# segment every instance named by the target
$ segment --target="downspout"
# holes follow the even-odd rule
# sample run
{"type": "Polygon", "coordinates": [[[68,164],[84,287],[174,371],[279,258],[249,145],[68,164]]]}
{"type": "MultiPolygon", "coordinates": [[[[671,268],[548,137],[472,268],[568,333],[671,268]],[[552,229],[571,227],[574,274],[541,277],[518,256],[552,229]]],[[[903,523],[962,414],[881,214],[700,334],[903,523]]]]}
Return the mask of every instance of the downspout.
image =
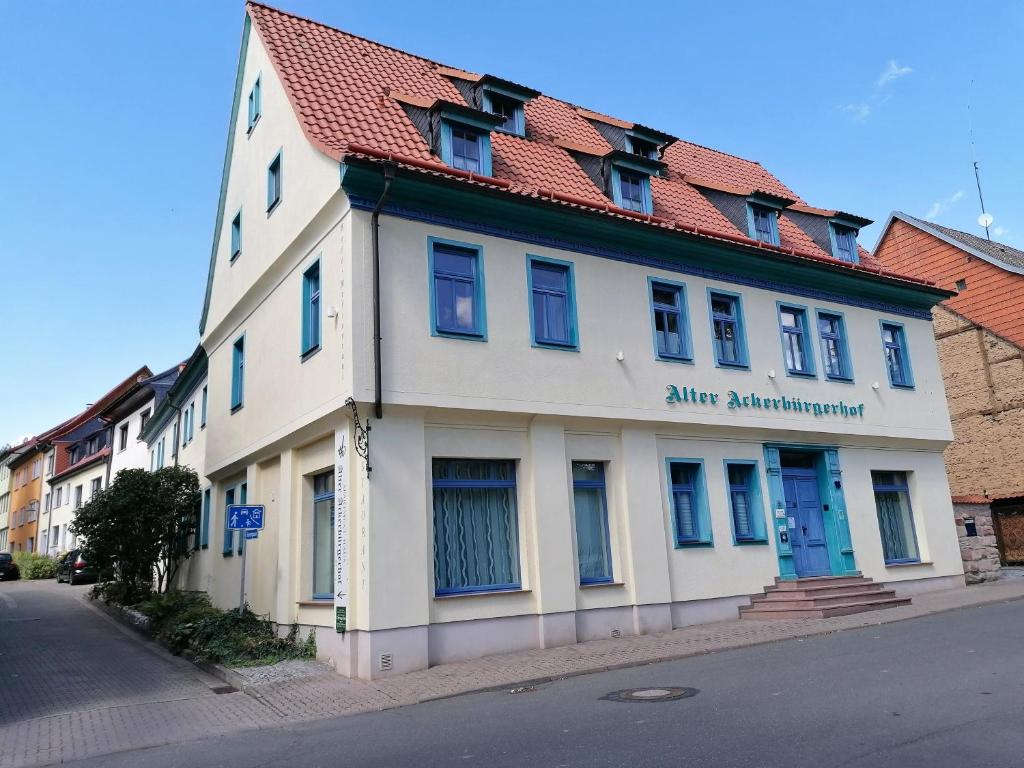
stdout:
{"type": "Polygon", "coordinates": [[[384,166],[384,188],[371,214],[371,226],[373,261],[373,281],[374,369],[375,385],[374,416],[378,419],[382,419],[382,384],[381,361],[381,315],[380,282],[379,221],[379,215],[389,193],[391,185],[395,175],[395,165],[387,162],[384,166]]]}

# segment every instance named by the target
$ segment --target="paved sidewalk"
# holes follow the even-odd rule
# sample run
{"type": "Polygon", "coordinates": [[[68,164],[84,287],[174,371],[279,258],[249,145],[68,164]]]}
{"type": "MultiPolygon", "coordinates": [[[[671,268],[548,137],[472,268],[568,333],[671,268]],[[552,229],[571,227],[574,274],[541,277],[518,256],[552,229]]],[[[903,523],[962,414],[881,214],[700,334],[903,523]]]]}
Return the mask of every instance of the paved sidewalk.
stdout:
{"type": "Polygon", "coordinates": [[[306,677],[293,667],[280,680],[268,679],[269,670],[235,670],[254,681],[245,690],[288,721],[313,719],[385,709],[485,689],[509,687],[766,643],[894,622],[961,608],[1024,598],[1024,579],[1011,579],[988,584],[916,595],[910,606],[826,619],[774,620],[737,620],[692,626],[661,634],[593,641],[558,648],[511,653],[444,665],[375,682],[347,679],[318,664],[308,664],[306,677]]]}

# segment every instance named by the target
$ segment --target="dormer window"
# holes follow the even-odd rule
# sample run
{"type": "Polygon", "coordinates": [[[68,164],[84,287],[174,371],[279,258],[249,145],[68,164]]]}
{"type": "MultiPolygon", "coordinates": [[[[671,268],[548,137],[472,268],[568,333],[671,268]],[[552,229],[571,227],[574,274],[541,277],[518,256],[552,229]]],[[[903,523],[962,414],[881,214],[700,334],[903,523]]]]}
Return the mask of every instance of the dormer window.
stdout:
{"type": "Polygon", "coordinates": [[[634,170],[613,166],[614,186],[613,190],[615,202],[619,207],[642,213],[651,213],[652,207],[651,203],[650,180],[648,176],[634,170]]]}
{"type": "Polygon", "coordinates": [[[859,263],[859,257],[856,239],[857,235],[857,230],[853,228],[839,224],[833,223],[831,227],[833,250],[834,257],[842,261],[849,263],[859,263]]]}
{"type": "Polygon", "coordinates": [[[658,146],[653,142],[640,137],[627,134],[626,141],[628,150],[631,154],[651,160],[658,160],[658,146]]]}
{"type": "Polygon", "coordinates": [[[750,237],[764,243],[779,246],[778,219],[778,211],[770,207],[755,203],[748,203],[748,220],[750,237]]]}
{"type": "Polygon", "coordinates": [[[503,118],[504,122],[497,126],[496,129],[507,133],[525,137],[525,114],[523,102],[510,96],[486,89],[483,96],[485,110],[503,118]]]}
{"type": "Polygon", "coordinates": [[[483,175],[490,175],[490,144],[489,137],[475,129],[466,126],[445,122],[443,130],[448,142],[442,141],[442,154],[444,158],[444,147],[447,142],[450,156],[444,160],[454,168],[483,175]]]}

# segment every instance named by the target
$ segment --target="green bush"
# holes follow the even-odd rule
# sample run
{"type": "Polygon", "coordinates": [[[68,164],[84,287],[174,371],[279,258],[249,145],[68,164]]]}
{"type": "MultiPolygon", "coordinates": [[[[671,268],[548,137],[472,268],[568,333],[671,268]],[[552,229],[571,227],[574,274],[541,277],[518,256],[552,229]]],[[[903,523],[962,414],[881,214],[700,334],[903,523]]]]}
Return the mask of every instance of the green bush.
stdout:
{"type": "Polygon", "coordinates": [[[97,583],[89,593],[90,598],[102,600],[116,605],[133,607],[151,596],[151,591],[147,586],[139,587],[135,585],[116,581],[97,583]]]}
{"type": "Polygon", "coordinates": [[[316,649],[314,633],[303,643],[297,642],[296,632],[291,632],[287,638],[279,637],[270,621],[253,613],[247,606],[242,614],[235,610],[223,611],[213,606],[205,593],[177,591],[161,595],[153,594],[139,602],[135,608],[151,619],[151,629],[175,654],[187,649],[203,660],[241,666],[273,663],[285,659],[315,658],[316,649]]]}
{"type": "Polygon", "coordinates": [[[19,569],[20,577],[24,579],[47,579],[56,577],[58,562],[54,559],[39,553],[21,551],[13,553],[13,558],[19,569]]]}

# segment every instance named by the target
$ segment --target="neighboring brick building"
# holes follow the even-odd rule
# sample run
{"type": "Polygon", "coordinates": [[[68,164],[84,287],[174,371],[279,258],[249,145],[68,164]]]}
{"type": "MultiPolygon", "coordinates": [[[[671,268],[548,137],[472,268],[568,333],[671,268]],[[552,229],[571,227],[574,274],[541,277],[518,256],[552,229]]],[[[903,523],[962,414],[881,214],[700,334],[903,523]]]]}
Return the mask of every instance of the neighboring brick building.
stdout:
{"type": "Polygon", "coordinates": [[[958,292],[933,310],[934,326],[956,440],[944,452],[968,579],[976,581],[996,577],[999,564],[1024,564],[1024,468],[1021,461],[1024,435],[1024,251],[897,212],[892,214],[875,249],[875,256],[889,268],[935,281],[939,286],[958,292]]]}

